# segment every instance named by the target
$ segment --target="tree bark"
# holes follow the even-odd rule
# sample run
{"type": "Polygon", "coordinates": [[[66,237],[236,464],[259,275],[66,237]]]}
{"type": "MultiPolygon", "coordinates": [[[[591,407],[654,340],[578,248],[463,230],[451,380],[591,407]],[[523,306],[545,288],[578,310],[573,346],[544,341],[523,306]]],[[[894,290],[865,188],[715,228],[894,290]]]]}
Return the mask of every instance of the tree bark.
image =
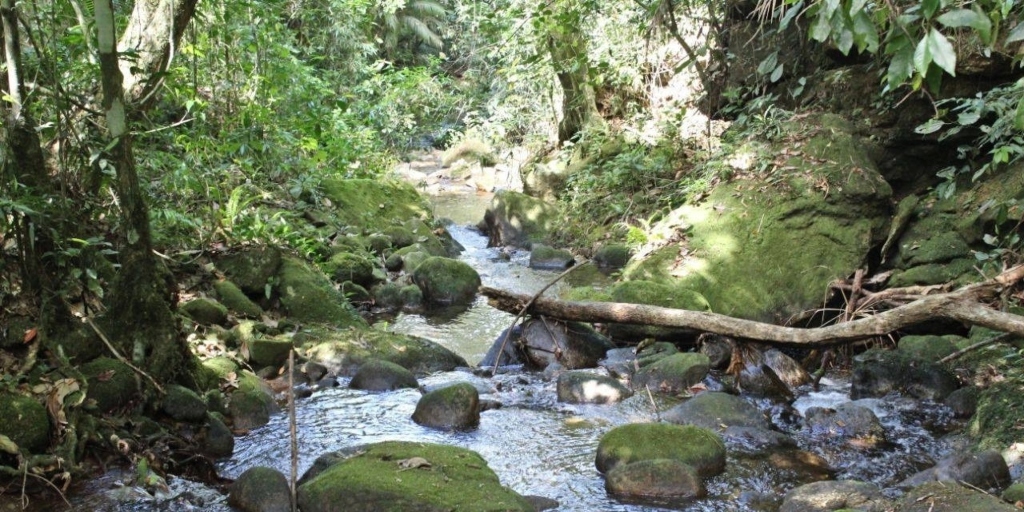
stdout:
{"type": "MultiPolygon", "coordinates": [[[[691,329],[772,344],[811,347],[834,345],[888,334],[909,327],[941,319],[952,320],[988,328],[1024,337],[1024,317],[992,309],[982,302],[994,298],[1002,288],[1021,279],[1024,267],[1016,267],[995,279],[962,288],[952,292],[926,296],[904,305],[864,318],[817,328],[794,328],[729,317],[721,314],[673,309],[639,304],[576,302],[537,298],[529,308],[527,313],[575,321],[638,324],[691,329]]],[[[489,298],[492,306],[510,313],[519,313],[533,296],[485,287],[480,292],[489,298]]]]}
{"type": "Polygon", "coordinates": [[[126,59],[119,64],[123,80],[124,96],[128,104],[146,103],[161,82],[163,76],[175,54],[184,31],[194,14],[198,0],[136,0],[128,24],[118,44],[118,52],[122,54],[132,53],[136,57],[130,61],[126,59]]]}
{"type": "Polygon", "coordinates": [[[562,106],[562,117],[558,125],[558,139],[560,143],[571,140],[590,124],[600,119],[596,104],[596,96],[590,81],[586,39],[582,29],[580,15],[563,6],[562,18],[566,21],[549,28],[546,43],[554,69],[563,93],[562,106]]]}

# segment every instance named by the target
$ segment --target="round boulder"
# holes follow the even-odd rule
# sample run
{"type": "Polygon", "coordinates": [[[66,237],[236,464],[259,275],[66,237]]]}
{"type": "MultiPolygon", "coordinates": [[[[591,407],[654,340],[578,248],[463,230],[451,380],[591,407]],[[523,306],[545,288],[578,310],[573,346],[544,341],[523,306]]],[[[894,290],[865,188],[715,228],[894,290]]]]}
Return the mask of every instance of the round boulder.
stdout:
{"type": "Polygon", "coordinates": [[[179,385],[169,385],[166,389],[167,393],[162,402],[162,411],[173,419],[178,421],[195,422],[206,419],[207,409],[206,404],[198,394],[191,390],[179,385]]]}
{"type": "Polygon", "coordinates": [[[669,459],[691,466],[700,477],[715,476],[724,470],[726,461],[726,451],[725,444],[719,436],[710,430],[689,425],[683,426],[660,423],[637,423],[616,427],[604,435],[599,442],[596,458],[597,469],[603,473],[607,473],[620,464],[628,464],[644,460],[669,459]]]}
{"type": "Polygon", "coordinates": [[[575,264],[574,256],[567,250],[553,248],[545,245],[535,244],[531,251],[529,263],[530,268],[541,270],[563,270],[570,267],[575,264]]]}
{"type": "Polygon", "coordinates": [[[479,394],[477,390],[472,384],[463,382],[432,391],[422,396],[417,405],[412,417],[415,422],[423,426],[447,430],[459,430],[475,428],[479,423],[479,394]]]}
{"type": "Polygon", "coordinates": [[[273,468],[257,466],[249,469],[242,473],[229,488],[229,504],[240,509],[245,512],[291,512],[291,499],[290,486],[286,477],[280,472],[273,468]]]}
{"type": "Polygon", "coordinates": [[[868,408],[847,401],[834,409],[819,407],[812,407],[806,410],[805,415],[806,427],[812,436],[821,437],[833,440],[846,440],[855,439],[865,446],[873,446],[885,442],[886,438],[884,429],[876,415],[868,408]]]}
{"type": "Polygon", "coordinates": [[[33,453],[42,453],[49,444],[50,423],[46,408],[40,403],[31,397],[5,392],[0,392],[0,419],[0,435],[6,436],[21,449],[33,453]]]}
{"type": "Polygon", "coordinates": [[[875,484],[853,481],[833,481],[829,480],[811,483],[795,488],[786,494],[779,512],[828,512],[847,508],[867,512],[882,512],[891,510],[892,506],[885,499],[879,487],[875,484]]]}
{"type": "Polygon", "coordinates": [[[653,391],[671,394],[678,394],[699,383],[707,376],[710,368],[710,360],[704,353],[677,353],[660,359],[653,363],[642,368],[636,375],[634,379],[634,386],[640,389],[647,388],[653,391]]]}
{"type": "Polygon", "coordinates": [[[519,345],[525,356],[525,360],[529,366],[542,369],[553,363],[557,363],[567,369],[594,368],[613,346],[609,340],[584,323],[541,319],[530,319],[522,325],[519,345]]]}
{"type": "Polygon", "coordinates": [[[134,372],[130,367],[118,360],[106,357],[101,357],[81,366],[81,372],[88,380],[89,384],[87,397],[95,401],[98,408],[104,412],[110,412],[116,409],[127,405],[138,397],[138,385],[134,372]]]}
{"type": "Polygon", "coordinates": [[[1000,452],[992,450],[977,452],[956,453],[940,461],[933,467],[919,472],[900,483],[900,487],[914,487],[933,481],[963,483],[983,490],[994,489],[1001,489],[1010,483],[1011,477],[1008,466],[1000,452]]]}
{"type": "Polygon", "coordinates": [[[599,268],[606,269],[619,269],[625,267],[631,256],[631,251],[626,245],[620,244],[607,244],[600,247],[595,253],[593,257],[593,261],[599,268]]]}
{"type": "Polygon", "coordinates": [[[694,397],[666,411],[662,416],[663,420],[671,423],[695,425],[710,429],[719,429],[723,425],[727,427],[735,426],[754,427],[769,429],[770,425],[763,415],[756,407],[740,397],[722,392],[702,392],[694,397]]]}
{"type": "Polygon", "coordinates": [[[669,459],[654,459],[616,465],[606,474],[605,488],[609,494],[625,498],[640,499],[678,499],[701,498],[707,494],[701,477],[694,468],[677,460],[669,459]]]}
{"type": "Polygon", "coordinates": [[[615,403],[633,395],[632,391],[614,378],[585,372],[569,371],[560,374],[557,381],[557,391],[558,401],[569,403],[591,403],[600,404],[615,403]]]}
{"type": "Polygon", "coordinates": [[[914,358],[901,351],[892,351],[873,349],[859,355],[854,364],[850,395],[853,400],[870,397],[881,397],[892,392],[904,393],[917,398],[935,400],[943,399],[959,387],[957,377],[949,371],[936,363],[914,358]]]}
{"type": "Polygon", "coordinates": [[[349,384],[349,388],[373,391],[388,391],[403,388],[414,388],[418,387],[417,379],[409,370],[397,364],[387,361],[373,359],[364,363],[356,372],[349,384]]]}
{"type": "Polygon", "coordinates": [[[472,303],[481,284],[479,274],[471,267],[462,261],[441,257],[430,257],[416,267],[412,275],[413,282],[422,290],[424,299],[428,305],[435,306],[468,305],[472,303]]]}

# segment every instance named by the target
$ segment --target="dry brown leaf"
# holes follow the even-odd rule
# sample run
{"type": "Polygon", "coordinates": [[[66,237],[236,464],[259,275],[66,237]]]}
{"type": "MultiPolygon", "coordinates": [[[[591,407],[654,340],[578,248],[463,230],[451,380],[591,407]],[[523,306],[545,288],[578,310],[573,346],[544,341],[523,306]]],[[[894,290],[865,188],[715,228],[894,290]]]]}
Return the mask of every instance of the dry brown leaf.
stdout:
{"type": "Polygon", "coordinates": [[[32,342],[37,336],[38,332],[36,328],[32,328],[27,330],[26,330],[24,334],[23,343],[27,344],[32,342]]]}

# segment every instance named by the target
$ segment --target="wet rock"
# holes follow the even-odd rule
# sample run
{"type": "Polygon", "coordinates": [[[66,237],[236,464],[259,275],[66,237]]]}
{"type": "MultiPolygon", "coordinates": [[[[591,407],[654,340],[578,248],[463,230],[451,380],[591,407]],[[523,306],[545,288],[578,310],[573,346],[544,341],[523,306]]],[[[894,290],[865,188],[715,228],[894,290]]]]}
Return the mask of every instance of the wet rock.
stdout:
{"type": "Polygon", "coordinates": [[[288,355],[294,346],[291,336],[285,335],[272,337],[258,337],[254,338],[247,343],[249,355],[249,359],[255,368],[269,367],[278,368],[282,366],[288,359],[288,355]]]}
{"type": "Polygon", "coordinates": [[[7,391],[0,391],[0,435],[6,436],[17,445],[19,449],[32,453],[43,453],[49,445],[50,422],[46,408],[39,402],[31,397],[17,394],[7,391]]]}
{"type": "Polygon", "coordinates": [[[439,344],[419,337],[388,332],[376,329],[362,329],[330,330],[308,329],[303,332],[307,338],[304,342],[301,355],[324,366],[334,375],[351,375],[366,361],[370,359],[386,360],[403,366],[415,374],[423,374],[441,371],[450,371],[458,367],[469,366],[465,359],[439,344]]]}
{"type": "Polygon", "coordinates": [[[277,410],[277,406],[273,399],[272,392],[260,378],[248,371],[242,371],[237,373],[238,387],[231,395],[228,407],[234,429],[242,431],[247,431],[265,424],[269,422],[270,415],[277,410]]]}
{"type": "Polygon", "coordinates": [[[739,388],[743,391],[752,395],[778,401],[788,401],[793,398],[793,394],[789,387],[783,382],[772,368],[763,363],[763,359],[759,356],[757,361],[746,361],[736,380],[739,388]]]}
{"type": "Polygon", "coordinates": [[[237,314],[245,317],[254,318],[260,318],[263,313],[262,308],[250,299],[234,282],[227,280],[222,280],[214,283],[214,289],[221,304],[237,314]]]}
{"type": "Polygon", "coordinates": [[[275,247],[247,247],[220,258],[214,265],[231,281],[247,294],[251,296],[264,296],[267,285],[278,272],[282,259],[281,251],[275,247]]]}
{"type": "Polygon", "coordinates": [[[206,298],[198,298],[187,302],[179,306],[179,310],[196,322],[202,325],[215,325],[226,326],[228,322],[228,308],[215,300],[206,298]]]}
{"type": "Polygon", "coordinates": [[[591,403],[600,404],[615,403],[633,395],[632,391],[614,378],[586,372],[571,371],[560,374],[557,381],[557,391],[558,401],[569,403],[591,403]]]}
{"type": "Polygon", "coordinates": [[[352,307],[341,293],[331,283],[326,276],[303,261],[292,257],[283,257],[277,276],[277,289],[282,306],[292,321],[306,323],[330,324],[338,327],[363,326],[365,322],[352,307]]]}
{"type": "Polygon", "coordinates": [[[671,423],[695,425],[709,429],[720,429],[723,425],[727,427],[733,426],[754,427],[770,431],[770,425],[763,415],[756,407],[740,397],[721,392],[703,392],[672,408],[662,414],[662,419],[671,423]]]}
{"type": "Polygon", "coordinates": [[[567,250],[554,248],[544,245],[538,244],[534,244],[530,254],[529,267],[534,269],[543,270],[564,270],[575,264],[575,259],[571,252],[567,250]]]}
{"type": "Polygon", "coordinates": [[[608,493],[621,498],[642,499],[676,499],[699,498],[706,496],[706,490],[700,476],[694,468],[677,460],[669,459],[652,459],[617,465],[607,472],[605,486],[608,493]]]}
{"type": "Polygon", "coordinates": [[[534,506],[524,497],[501,485],[500,480],[478,453],[462,448],[428,443],[391,441],[355,447],[320,457],[301,479],[298,489],[298,505],[303,512],[362,511],[427,511],[458,510],[488,512],[534,512],[534,506]]]}
{"type": "Polygon", "coordinates": [[[577,322],[566,322],[548,319],[530,319],[523,324],[519,346],[524,356],[523,359],[533,368],[546,368],[549,364],[557,362],[567,369],[595,368],[598,363],[613,346],[609,340],[588,325],[577,322]]]}
{"type": "Polygon", "coordinates": [[[826,459],[814,453],[802,450],[783,447],[783,449],[770,451],[767,460],[770,467],[778,471],[785,471],[793,481],[819,481],[833,478],[835,472],[826,459]]]}
{"type": "Polygon", "coordinates": [[[898,350],[915,359],[933,362],[937,362],[943,358],[957,351],[956,341],[965,339],[955,335],[940,336],[934,335],[911,335],[900,338],[898,345],[898,350]]]}
{"type": "Polygon", "coordinates": [[[81,367],[82,374],[87,378],[89,383],[87,398],[94,400],[99,411],[108,412],[127,405],[138,398],[139,391],[134,371],[125,364],[115,359],[104,357],[100,357],[86,364],[81,367]]]}
{"type": "Polygon", "coordinates": [[[959,387],[957,378],[948,370],[934,363],[913,358],[899,351],[893,351],[873,349],[860,355],[855,361],[850,395],[853,400],[870,397],[881,397],[892,392],[904,393],[922,399],[941,400],[959,387]]]}
{"type": "Polygon", "coordinates": [[[994,489],[1003,489],[1011,480],[1008,466],[999,451],[990,450],[973,453],[957,453],[940,461],[933,467],[917,473],[900,483],[900,487],[915,487],[931,481],[948,482],[958,482],[985,490],[994,489]]]}
{"type": "Polygon", "coordinates": [[[635,352],[635,359],[639,368],[643,368],[655,363],[665,358],[679,353],[678,349],[674,344],[667,342],[658,342],[645,346],[643,342],[633,350],[640,349],[635,352]]]}
{"type": "Polygon", "coordinates": [[[821,481],[800,486],[787,493],[778,512],[826,512],[844,509],[854,509],[865,512],[886,512],[892,508],[891,504],[885,499],[877,485],[869,483],[853,481],[821,481]]]}
{"type": "Polygon", "coordinates": [[[290,486],[286,477],[280,472],[272,468],[258,466],[249,469],[242,473],[230,486],[228,500],[231,505],[240,509],[245,512],[291,512],[291,497],[290,486]]]}
{"type": "Polygon", "coordinates": [[[228,457],[232,455],[234,447],[234,437],[230,430],[216,414],[207,414],[206,421],[206,427],[201,436],[200,442],[203,452],[208,455],[215,458],[228,457]]]}
{"type": "Polygon", "coordinates": [[[479,423],[479,393],[473,385],[468,383],[459,383],[429,392],[421,397],[412,416],[413,420],[418,424],[428,427],[449,430],[461,430],[475,428],[479,423]]]}
{"type": "Polygon", "coordinates": [[[724,369],[730,363],[735,342],[724,336],[706,333],[698,337],[698,344],[701,353],[705,354],[709,359],[709,363],[712,369],[724,369]]]}
{"type": "Polygon", "coordinates": [[[403,388],[418,388],[418,381],[410,371],[399,365],[386,361],[371,359],[363,364],[356,372],[349,384],[349,388],[373,391],[388,391],[403,388]]]}
{"type": "Polygon", "coordinates": [[[960,389],[953,392],[944,399],[943,403],[949,407],[957,418],[968,418],[974,415],[977,409],[980,392],[975,386],[968,386],[960,389]]]}
{"type": "Polygon", "coordinates": [[[599,365],[607,369],[611,376],[621,379],[629,380],[638,368],[638,365],[633,348],[624,348],[612,349],[607,351],[604,359],[599,361],[599,365]]]}
{"type": "Polygon", "coordinates": [[[771,348],[763,353],[764,359],[764,364],[773,370],[776,376],[792,390],[792,389],[811,382],[811,376],[798,362],[778,349],[771,348]]]}
{"type": "Polygon", "coordinates": [[[631,256],[631,251],[626,245],[620,244],[607,244],[601,246],[595,253],[592,259],[597,266],[602,269],[620,269],[626,266],[631,256]]]}
{"type": "Polygon", "coordinates": [[[543,240],[549,231],[553,230],[559,222],[557,208],[543,201],[518,192],[503,190],[495,194],[484,216],[485,233],[488,237],[488,247],[512,246],[526,248],[530,248],[531,244],[543,240]]]}
{"type": "Polygon", "coordinates": [[[500,366],[520,365],[525,363],[523,354],[518,350],[517,345],[522,333],[522,329],[521,325],[515,325],[510,334],[509,329],[505,329],[495,340],[488,351],[479,364],[480,367],[493,367],[496,363],[500,366]],[[498,355],[500,351],[501,356],[499,361],[498,355]]]}
{"type": "Polygon", "coordinates": [[[810,407],[805,414],[805,422],[806,428],[812,436],[836,440],[857,440],[858,445],[873,446],[885,442],[886,438],[884,429],[876,415],[869,409],[850,402],[838,405],[835,409],[819,407],[810,407]]]}
{"type": "Polygon", "coordinates": [[[700,477],[711,477],[724,471],[726,460],[726,447],[721,438],[710,430],[690,425],[682,426],[663,423],[635,423],[616,427],[602,436],[597,449],[596,468],[603,473],[607,473],[619,465],[659,459],[669,459],[691,466],[700,477]]]}
{"type": "Polygon", "coordinates": [[[207,414],[207,406],[203,399],[196,393],[192,390],[179,385],[170,385],[165,388],[166,392],[162,402],[162,411],[176,421],[197,422],[205,419],[207,414]]]}
{"type": "Polygon", "coordinates": [[[560,505],[559,501],[549,498],[540,496],[526,495],[524,497],[533,507],[536,512],[541,512],[547,510],[552,510],[557,509],[560,505]]]}
{"type": "Polygon", "coordinates": [[[898,511],[903,512],[1010,512],[1019,510],[1012,505],[1003,502],[997,497],[959,485],[947,482],[932,482],[911,489],[897,501],[898,511]]]}
{"type": "Polygon", "coordinates": [[[762,453],[787,448],[794,448],[798,445],[793,438],[781,432],[758,427],[740,426],[730,426],[720,433],[730,449],[734,448],[747,453],[762,453]]]}
{"type": "Polygon", "coordinates": [[[633,386],[640,390],[646,388],[652,391],[670,394],[678,394],[701,382],[708,374],[710,365],[708,357],[700,353],[677,353],[661,359],[641,369],[634,377],[633,386]]]}
{"type": "Polygon", "coordinates": [[[412,276],[413,281],[422,291],[425,302],[430,306],[468,305],[472,303],[481,284],[479,274],[471,267],[462,261],[440,257],[432,257],[427,259],[414,270],[412,276]]]}

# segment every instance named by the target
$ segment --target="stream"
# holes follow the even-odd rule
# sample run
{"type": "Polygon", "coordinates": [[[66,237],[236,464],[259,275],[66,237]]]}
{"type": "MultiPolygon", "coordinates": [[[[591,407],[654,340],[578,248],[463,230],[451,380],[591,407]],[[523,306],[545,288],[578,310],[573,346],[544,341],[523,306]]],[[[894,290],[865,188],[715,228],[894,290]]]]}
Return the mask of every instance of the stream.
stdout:
{"type": "MultiPolygon", "coordinates": [[[[430,389],[465,380],[480,390],[481,398],[500,402],[503,407],[482,412],[478,429],[465,432],[445,432],[422,427],[410,420],[421,394],[417,389],[377,393],[349,389],[344,378],[338,387],[318,391],[297,403],[298,463],[300,476],[322,454],[355,445],[390,440],[419,441],[455,445],[479,452],[505,485],[520,493],[556,499],[563,511],[655,511],[660,510],[729,511],[775,510],[786,492],[796,486],[829,477],[875,482],[895,496],[894,484],[950,452],[955,443],[933,433],[951,431],[949,413],[941,406],[900,399],[860,400],[858,404],[871,408],[884,424],[890,443],[881,448],[864,449],[805,435],[797,421],[784,421],[777,405],[761,400],[750,399],[774,419],[777,426],[796,440],[800,450],[748,456],[730,446],[726,472],[707,481],[708,497],[698,501],[657,506],[621,502],[606,495],[603,478],[595,467],[596,446],[604,433],[621,424],[659,421],[659,414],[680,402],[677,398],[639,394],[613,405],[582,405],[558,403],[554,379],[535,372],[512,372],[482,377],[467,369],[421,377],[421,386],[430,389]],[[814,454],[829,464],[831,476],[805,455],[814,454]]],[[[448,231],[466,248],[460,258],[478,270],[485,285],[533,294],[558,274],[528,269],[529,253],[522,251],[505,260],[473,226],[481,217],[490,197],[469,195],[435,197],[436,216],[453,220],[448,231]]],[[[375,323],[376,327],[428,338],[462,355],[471,364],[478,363],[501,332],[511,324],[513,316],[489,307],[482,296],[467,310],[428,315],[405,314],[375,323]]],[[[289,475],[291,457],[287,414],[279,413],[268,424],[236,439],[234,455],[216,466],[223,477],[234,479],[252,466],[271,466],[289,475]]],[[[93,481],[94,496],[107,496],[101,501],[82,496],[74,500],[74,510],[199,510],[230,511],[225,498],[206,486],[170,478],[170,493],[163,500],[110,503],[111,491],[98,490],[111,481],[93,481]]],[[[818,391],[800,389],[790,411],[802,413],[812,406],[833,407],[848,400],[849,381],[840,376],[828,376],[818,391]]],[[[561,283],[546,293],[556,294],[561,283]]]]}

